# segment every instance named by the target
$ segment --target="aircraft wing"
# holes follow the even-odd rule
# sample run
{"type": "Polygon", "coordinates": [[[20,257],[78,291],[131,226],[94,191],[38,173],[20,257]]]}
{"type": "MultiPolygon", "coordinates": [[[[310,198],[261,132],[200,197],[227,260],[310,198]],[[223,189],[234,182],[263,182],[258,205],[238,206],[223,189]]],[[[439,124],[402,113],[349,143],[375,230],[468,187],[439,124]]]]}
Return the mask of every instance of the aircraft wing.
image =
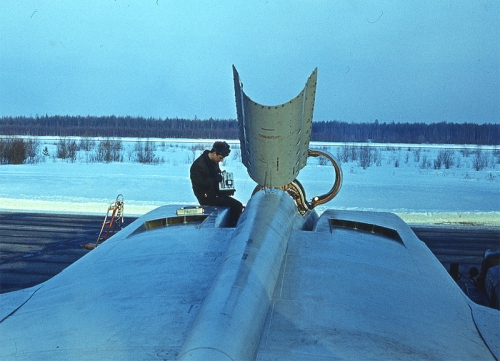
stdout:
{"type": "MultiPolygon", "coordinates": [[[[258,218],[263,210],[250,210],[237,228],[225,228],[226,210],[207,209],[204,217],[175,216],[175,207],[162,207],[139,219],[47,282],[29,289],[0,295],[0,359],[30,360],[173,359],[204,359],[192,351],[204,350],[215,359],[242,359],[231,354],[236,349],[242,349],[246,359],[266,360],[343,359],[498,359],[499,312],[475,305],[469,301],[429,250],[397,216],[387,213],[352,212],[330,210],[305,227],[291,227],[288,240],[281,247],[286,249],[274,279],[259,274],[258,260],[252,260],[248,234],[244,224],[258,218]],[[236,274],[248,268],[244,281],[220,276],[228,265],[236,274]],[[269,297],[259,291],[267,282],[273,285],[269,297]],[[208,307],[216,294],[216,307],[231,309],[228,313],[208,307]],[[241,309],[232,302],[235,289],[241,309]]],[[[291,198],[287,195],[259,192],[261,200],[270,199],[282,210],[291,198]]],[[[272,247],[264,243],[258,252],[273,255],[272,247]]]]}
{"type": "Polygon", "coordinates": [[[85,360],[118,359],[151,360],[174,359],[180,348],[222,258],[234,229],[218,227],[218,222],[226,215],[207,209],[208,215],[185,223],[175,215],[175,207],[166,206],[158,209],[139,219],[83,257],[56,276],[41,285],[24,290],[0,295],[0,359],[53,360],[85,360]],[[180,224],[167,224],[169,218],[178,220],[180,224]]]}
{"type": "Polygon", "coordinates": [[[257,359],[266,360],[275,359],[300,360],[306,359],[383,360],[396,359],[485,360],[499,357],[500,333],[500,317],[498,311],[475,305],[465,296],[427,247],[399,217],[389,213],[354,212],[329,210],[322,215],[312,231],[297,230],[292,233],[259,346],[257,359]],[[487,346],[482,338],[491,335],[487,346]],[[489,320],[486,327],[481,317],[489,320]]]}

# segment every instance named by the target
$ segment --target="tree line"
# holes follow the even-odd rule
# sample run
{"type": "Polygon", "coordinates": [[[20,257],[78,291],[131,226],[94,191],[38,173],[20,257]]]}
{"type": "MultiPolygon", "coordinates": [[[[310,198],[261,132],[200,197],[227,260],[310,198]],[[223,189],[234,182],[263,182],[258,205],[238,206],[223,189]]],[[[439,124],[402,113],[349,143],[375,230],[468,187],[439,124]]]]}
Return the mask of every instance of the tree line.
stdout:
{"type": "MultiPolygon", "coordinates": [[[[233,119],[191,119],[169,118],[162,119],[156,118],[104,116],[46,116],[38,117],[0,117],[0,134],[5,135],[53,136],[110,137],[219,139],[238,139],[239,129],[237,121],[233,119]]],[[[351,123],[333,120],[335,121],[313,121],[311,140],[329,142],[355,142],[433,144],[462,144],[495,145],[500,144],[500,124],[483,124],[446,122],[434,123],[382,123],[376,120],[370,123],[351,123]]]]}
{"type": "Polygon", "coordinates": [[[323,122],[325,121],[313,122],[313,129],[311,139],[316,141],[345,142],[358,142],[393,143],[422,144],[428,143],[433,144],[466,144],[489,145],[496,145],[500,144],[500,124],[449,123],[445,122],[427,124],[425,123],[379,123],[377,120],[372,123],[349,123],[337,121],[323,122]]]}

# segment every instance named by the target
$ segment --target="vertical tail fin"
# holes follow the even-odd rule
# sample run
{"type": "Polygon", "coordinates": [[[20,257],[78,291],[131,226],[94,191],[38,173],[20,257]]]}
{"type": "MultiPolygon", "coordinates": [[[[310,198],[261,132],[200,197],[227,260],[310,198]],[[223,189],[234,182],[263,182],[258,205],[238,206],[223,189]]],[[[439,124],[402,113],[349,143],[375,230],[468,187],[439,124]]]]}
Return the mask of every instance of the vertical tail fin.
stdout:
{"type": "Polygon", "coordinates": [[[251,178],[262,187],[278,188],[292,182],[297,176],[299,172],[306,164],[311,133],[317,75],[316,68],[308,79],[304,88],[298,96],[286,103],[274,106],[267,106],[256,103],[245,94],[236,68],[233,66],[235,93],[243,164],[245,165],[251,178]]]}

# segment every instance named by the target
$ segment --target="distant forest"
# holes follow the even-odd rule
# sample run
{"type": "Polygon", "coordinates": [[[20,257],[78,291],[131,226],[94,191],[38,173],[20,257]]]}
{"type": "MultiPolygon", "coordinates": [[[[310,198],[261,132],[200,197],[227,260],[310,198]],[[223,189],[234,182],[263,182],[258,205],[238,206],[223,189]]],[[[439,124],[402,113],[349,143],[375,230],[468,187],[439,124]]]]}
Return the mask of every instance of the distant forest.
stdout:
{"type": "MultiPolygon", "coordinates": [[[[0,134],[12,136],[20,135],[42,136],[118,137],[163,138],[219,139],[238,139],[238,125],[236,120],[207,119],[209,120],[169,118],[162,119],[135,117],[99,116],[39,116],[35,117],[0,117],[0,134]]],[[[329,142],[354,142],[434,144],[459,144],[500,145],[500,124],[449,123],[445,122],[428,124],[424,123],[382,123],[377,121],[370,123],[350,123],[339,121],[313,121],[311,140],[329,142]]]]}

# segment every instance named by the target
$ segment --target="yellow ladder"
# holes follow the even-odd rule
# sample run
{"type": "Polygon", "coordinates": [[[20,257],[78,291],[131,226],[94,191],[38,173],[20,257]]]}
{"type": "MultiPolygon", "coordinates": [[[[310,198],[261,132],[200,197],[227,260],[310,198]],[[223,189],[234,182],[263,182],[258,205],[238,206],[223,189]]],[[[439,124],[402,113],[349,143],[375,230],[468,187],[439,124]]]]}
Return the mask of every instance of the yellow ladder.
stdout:
{"type": "Polygon", "coordinates": [[[105,217],[98,237],[95,245],[89,243],[84,246],[87,249],[93,249],[97,247],[99,243],[103,242],[115,234],[116,228],[119,225],[119,230],[122,229],[124,220],[124,198],[122,194],[119,194],[115,200],[109,206],[105,217]]]}

